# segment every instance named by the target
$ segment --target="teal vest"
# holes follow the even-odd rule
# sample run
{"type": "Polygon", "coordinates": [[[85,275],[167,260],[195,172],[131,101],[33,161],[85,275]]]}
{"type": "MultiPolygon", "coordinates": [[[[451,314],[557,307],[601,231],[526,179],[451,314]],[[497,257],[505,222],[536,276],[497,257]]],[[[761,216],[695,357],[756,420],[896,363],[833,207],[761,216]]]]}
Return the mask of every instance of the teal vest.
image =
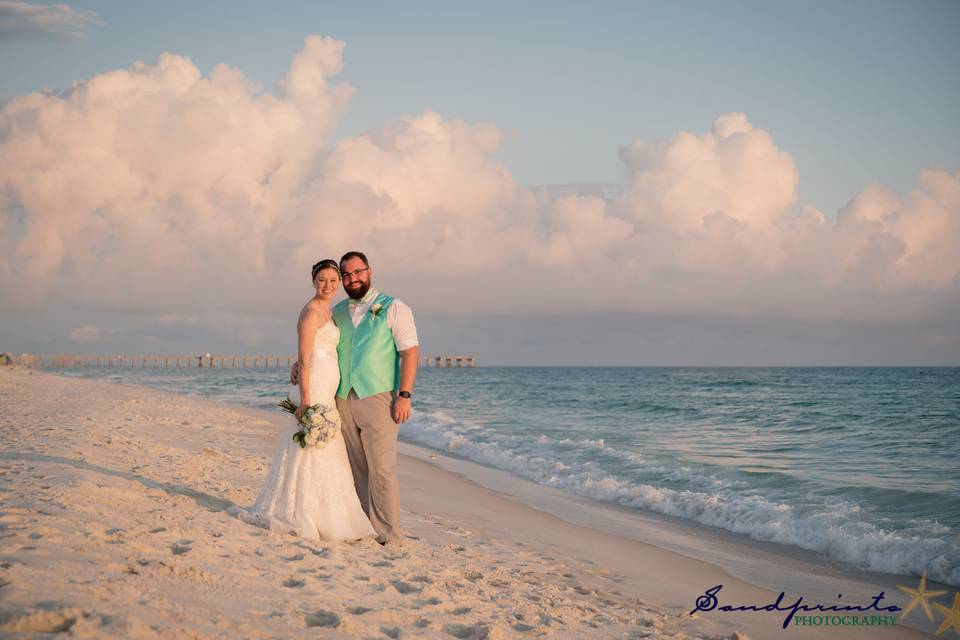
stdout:
{"type": "Polygon", "coordinates": [[[349,308],[349,300],[342,301],[334,307],[333,316],[340,331],[340,339],[337,347],[340,373],[340,384],[336,395],[341,398],[347,398],[352,388],[361,399],[383,392],[398,390],[400,361],[392,333],[387,321],[387,313],[394,299],[384,294],[377,294],[358,325],[354,327],[349,308]],[[371,312],[379,303],[381,310],[376,316],[371,312]]]}

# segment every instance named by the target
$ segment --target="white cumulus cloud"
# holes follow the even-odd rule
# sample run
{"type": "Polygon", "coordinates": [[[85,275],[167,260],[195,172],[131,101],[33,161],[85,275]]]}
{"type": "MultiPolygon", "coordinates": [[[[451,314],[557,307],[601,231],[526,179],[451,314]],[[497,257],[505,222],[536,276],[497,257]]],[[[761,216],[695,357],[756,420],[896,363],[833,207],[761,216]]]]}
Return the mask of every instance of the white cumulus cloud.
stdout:
{"type": "MultiPolygon", "coordinates": [[[[870,184],[834,217],[798,201],[799,174],[792,157],[742,113],[720,114],[709,132],[682,132],[663,140],[629,142],[620,151],[627,175],[619,197],[563,195],[522,187],[495,157],[503,136],[493,124],[471,124],[430,111],[394,119],[369,132],[331,142],[331,133],[353,90],[333,79],[342,69],[343,42],[310,35],[273,93],[261,90],[236,69],[219,64],[206,78],[187,57],[164,53],[158,60],[95,76],[58,95],[36,93],[13,98],[0,116],[0,309],[42,309],[49,303],[96,305],[105,310],[151,312],[171,326],[199,313],[235,318],[264,313],[288,313],[310,294],[308,272],[313,261],[358,248],[371,256],[377,280],[421,309],[445,313],[561,313],[584,309],[739,316],[755,314],[857,320],[924,318],[942,312],[943,300],[956,293],[960,276],[960,174],[940,169],[921,169],[916,189],[905,194],[870,184]]],[[[247,344],[261,339],[257,323],[232,321],[229,329],[247,344]]]]}

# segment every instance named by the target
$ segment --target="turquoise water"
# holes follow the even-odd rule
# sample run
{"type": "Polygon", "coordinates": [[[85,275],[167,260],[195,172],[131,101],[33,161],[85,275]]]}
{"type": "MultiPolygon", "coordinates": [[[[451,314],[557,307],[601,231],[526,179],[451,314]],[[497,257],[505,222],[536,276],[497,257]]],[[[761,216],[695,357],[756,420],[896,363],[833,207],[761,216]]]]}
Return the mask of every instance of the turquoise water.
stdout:
{"type": "MultiPolygon", "coordinates": [[[[420,369],[413,420],[402,427],[400,439],[482,463],[576,495],[685,518],[754,538],[819,552],[825,559],[883,573],[918,575],[923,571],[937,581],[960,587],[960,368],[480,368],[472,369],[420,369]]],[[[74,369],[66,374],[103,378],[270,409],[286,393],[285,370],[232,370],[74,369]]]]}

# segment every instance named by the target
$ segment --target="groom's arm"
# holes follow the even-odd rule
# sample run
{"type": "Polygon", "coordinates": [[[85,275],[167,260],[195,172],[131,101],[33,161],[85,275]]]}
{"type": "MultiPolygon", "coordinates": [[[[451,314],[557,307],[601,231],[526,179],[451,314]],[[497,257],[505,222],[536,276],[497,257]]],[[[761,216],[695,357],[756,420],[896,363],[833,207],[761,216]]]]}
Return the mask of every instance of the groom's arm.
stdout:
{"type": "MultiPolygon", "coordinates": [[[[400,379],[399,390],[412,392],[416,376],[419,359],[419,346],[414,346],[399,353],[400,359],[400,379]]],[[[394,401],[392,409],[392,416],[394,421],[399,424],[408,420],[412,412],[411,399],[398,396],[394,401]]]]}
{"type": "MultiPolygon", "coordinates": [[[[412,393],[416,376],[419,359],[419,343],[412,311],[408,306],[399,300],[395,299],[388,312],[388,322],[391,329],[400,359],[400,376],[398,390],[412,393]]],[[[412,412],[411,399],[397,396],[394,401],[391,413],[393,419],[398,425],[409,419],[412,412]]]]}

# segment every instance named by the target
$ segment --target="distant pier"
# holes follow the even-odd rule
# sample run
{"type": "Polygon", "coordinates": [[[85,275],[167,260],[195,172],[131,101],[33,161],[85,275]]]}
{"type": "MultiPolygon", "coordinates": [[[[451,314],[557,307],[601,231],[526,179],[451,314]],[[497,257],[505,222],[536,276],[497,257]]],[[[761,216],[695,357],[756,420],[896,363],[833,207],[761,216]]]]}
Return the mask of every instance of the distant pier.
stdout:
{"type": "MultiPolygon", "coordinates": [[[[24,354],[16,355],[8,354],[12,364],[29,367],[44,368],[71,368],[86,367],[109,368],[203,368],[217,369],[258,368],[277,368],[290,367],[296,359],[292,356],[274,355],[220,355],[207,353],[195,355],[83,355],[66,354],[44,355],[24,354]]],[[[476,366],[476,357],[464,355],[423,356],[422,361],[423,367],[444,368],[471,368],[476,366]]]]}
{"type": "Polygon", "coordinates": [[[45,368],[101,367],[112,368],[245,368],[274,368],[289,367],[295,361],[294,357],[281,355],[222,355],[210,354],[188,355],[75,355],[69,354],[41,355],[23,354],[15,357],[15,363],[23,366],[45,368]]]}
{"type": "Polygon", "coordinates": [[[453,368],[476,367],[476,356],[450,355],[443,355],[441,356],[426,356],[424,359],[424,366],[427,367],[453,368]]]}

